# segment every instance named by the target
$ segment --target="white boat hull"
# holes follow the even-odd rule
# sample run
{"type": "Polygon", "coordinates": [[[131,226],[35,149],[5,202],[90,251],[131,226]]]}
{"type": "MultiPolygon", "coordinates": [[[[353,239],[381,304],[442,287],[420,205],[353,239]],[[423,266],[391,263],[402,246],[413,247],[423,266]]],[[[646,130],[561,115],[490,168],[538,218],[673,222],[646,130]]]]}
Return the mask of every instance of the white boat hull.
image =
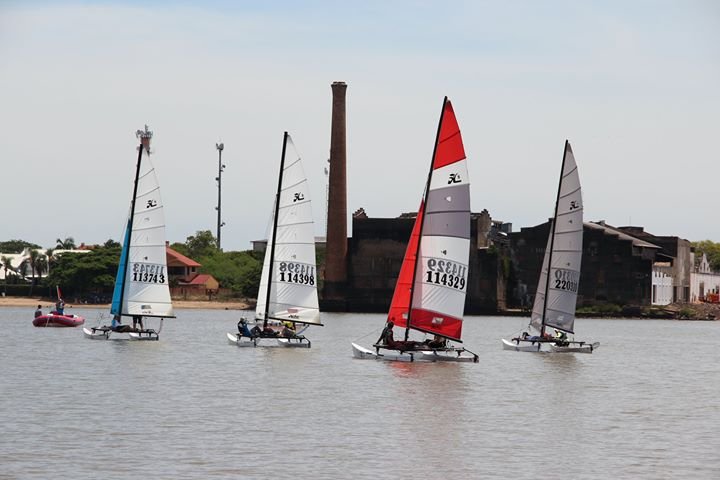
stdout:
{"type": "Polygon", "coordinates": [[[247,337],[239,337],[237,334],[227,333],[228,342],[239,347],[257,347],[256,341],[247,337]]]}
{"type": "Polygon", "coordinates": [[[352,342],[353,353],[353,357],[359,359],[369,359],[391,361],[414,362],[469,362],[478,363],[478,356],[466,350],[454,351],[445,351],[421,350],[410,352],[402,352],[391,350],[383,350],[379,352],[374,351],[353,343],[352,342]]]}
{"type": "Polygon", "coordinates": [[[101,340],[108,340],[110,335],[110,330],[97,330],[93,331],[93,328],[83,327],[83,332],[85,337],[90,339],[101,340]]]}
{"type": "Polygon", "coordinates": [[[278,338],[277,342],[279,346],[289,348],[311,348],[311,342],[303,337],[304,338],[278,338]]]}
{"type": "Polygon", "coordinates": [[[584,353],[591,354],[594,350],[598,348],[600,344],[599,342],[593,342],[595,343],[579,344],[564,346],[558,346],[554,344],[550,344],[550,351],[554,353],[584,353]]]}
{"type": "Polygon", "coordinates": [[[416,357],[416,360],[421,360],[435,362],[465,362],[478,363],[479,360],[477,355],[471,353],[466,351],[455,352],[447,351],[448,352],[429,350],[431,351],[421,351],[416,353],[416,355],[420,355],[420,359],[416,357]]]}
{"type": "Polygon", "coordinates": [[[129,340],[134,341],[159,341],[159,335],[155,332],[129,332],[128,334],[129,340]]]}
{"type": "Polygon", "coordinates": [[[413,353],[399,353],[395,354],[377,353],[354,343],[352,343],[353,353],[353,357],[359,359],[369,359],[390,361],[415,362],[415,357],[413,353]]]}
{"type": "Polygon", "coordinates": [[[542,351],[542,343],[534,343],[522,342],[518,343],[510,340],[502,339],[503,347],[504,350],[516,351],[521,352],[538,352],[542,351]]]}

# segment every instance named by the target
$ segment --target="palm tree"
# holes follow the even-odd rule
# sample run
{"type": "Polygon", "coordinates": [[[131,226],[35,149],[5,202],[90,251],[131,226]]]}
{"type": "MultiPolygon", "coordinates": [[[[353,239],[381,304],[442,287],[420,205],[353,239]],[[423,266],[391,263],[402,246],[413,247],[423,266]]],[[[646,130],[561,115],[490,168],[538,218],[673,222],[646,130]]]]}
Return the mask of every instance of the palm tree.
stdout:
{"type": "Polygon", "coordinates": [[[36,283],[35,278],[37,264],[39,259],[41,255],[36,249],[29,249],[29,257],[26,262],[30,268],[31,272],[31,276],[32,280],[31,281],[30,296],[32,296],[33,289],[36,283]]]}
{"type": "Polygon", "coordinates": [[[68,250],[75,249],[76,245],[73,237],[68,237],[63,240],[59,238],[56,239],[56,248],[59,249],[64,249],[68,250]]]}
{"type": "Polygon", "coordinates": [[[48,266],[49,264],[47,256],[43,254],[39,254],[38,258],[36,260],[34,265],[34,269],[38,276],[39,281],[42,277],[42,275],[48,271],[48,266]]]}
{"type": "Polygon", "coordinates": [[[1,256],[3,257],[0,257],[0,265],[4,270],[5,275],[4,294],[5,295],[7,294],[8,274],[8,270],[13,270],[12,263],[11,259],[5,256],[1,256]]]}

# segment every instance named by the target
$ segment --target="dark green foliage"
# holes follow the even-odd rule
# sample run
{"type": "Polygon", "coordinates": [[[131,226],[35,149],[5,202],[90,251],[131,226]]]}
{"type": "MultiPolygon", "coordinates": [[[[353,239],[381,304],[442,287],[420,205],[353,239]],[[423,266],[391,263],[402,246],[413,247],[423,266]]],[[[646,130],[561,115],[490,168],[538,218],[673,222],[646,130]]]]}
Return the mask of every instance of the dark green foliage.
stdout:
{"type": "Polygon", "coordinates": [[[187,253],[180,251],[183,254],[198,261],[197,259],[203,257],[210,256],[218,251],[216,239],[209,230],[205,230],[201,231],[197,231],[195,235],[187,237],[185,244],[187,248],[187,253]]]}
{"type": "Polygon", "coordinates": [[[217,279],[222,289],[228,289],[245,297],[256,298],[259,286],[262,267],[262,255],[252,251],[234,252],[221,252],[216,249],[214,253],[195,259],[202,264],[201,272],[210,274],[217,279]]]}
{"type": "Polygon", "coordinates": [[[696,256],[701,256],[703,252],[706,254],[712,270],[715,271],[720,271],[720,244],[709,240],[702,240],[704,241],[692,242],[690,244],[695,248],[696,256]]]}
{"type": "Polygon", "coordinates": [[[15,254],[20,253],[26,248],[37,249],[42,248],[41,246],[22,240],[10,240],[8,241],[0,242],[0,253],[13,253],[15,254]]]}
{"type": "Polygon", "coordinates": [[[54,267],[44,282],[48,285],[60,285],[65,290],[72,290],[76,295],[80,295],[91,292],[112,292],[120,256],[120,246],[116,242],[108,247],[104,246],[95,248],[88,253],[65,253],[56,258],[54,267]]]}

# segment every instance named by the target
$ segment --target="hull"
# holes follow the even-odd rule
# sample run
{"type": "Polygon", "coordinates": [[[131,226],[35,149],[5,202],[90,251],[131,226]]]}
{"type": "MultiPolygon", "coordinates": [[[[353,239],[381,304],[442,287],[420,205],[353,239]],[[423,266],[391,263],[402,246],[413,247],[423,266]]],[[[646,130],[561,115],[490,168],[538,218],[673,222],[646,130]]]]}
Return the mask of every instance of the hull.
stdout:
{"type": "Polygon", "coordinates": [[[311,343],[307,338],[301,337],[303,338],[281,338],[277,339],[278,346],[289,348],[311,348],[311,343]]]}
{"type": "Polygon", "coordinates": [[[235,345],[239,347],[257,347],[256,341],[247,337],[240,337],[236,334],[226,333],[229,343],[235,345]]]}
{"type": "Polygon", "coordinates": [[[142,332],[129,332],[128,334],[129,340],[134,341],[159,341],[159,334],[154,331],[144,331],[142,332]]]}
{"type": "Polygon", "coordinates": [[[415,361],[415,355],[412,353],[377,353],[354,343],[352,343],[353,357],[359,359],[369,359],[391,361],[411,362],[415,361]]]}
{"type": "Polygon", "coordinates": [[[83,332],[85,337],[90,339],[101,340],[108,340],[110,335],[110,330],[100,329],[94,329],[83,327],[83,332]]]}
{"type": "Polygon", "coordinates": [[[478,363],[480,358],[476,355],[466,350],[450,351],[436,351],[431,350],[418,352],[420,356],[419,360],[435,362],[463,362],[478,363]]]}
{"type": "Polygon", "coordinates": [[[542,344],[540,343],[533,343],[523,342],[517,343],[513,341],[502,339],[503,347],[504,350],[524,352],[539,352],[543,350],[541,348],[542,344]]]}
{"type": "Polygon", "coordinates": [[[44,315],[34,318],[32,323],[36,327],[76,327],[84,324],[85,318],[77,315],[65,315],[47,314],[49,315],[44,315]]]}
{"type": "Polygon", "coordinates": [[[599,341],[591,344],[580,344],[565,346],[558,346],[550,343],[550,351],[554,353],[584,353],[591,354],[594,350],[598,348],[600,344],[599,341]]]}

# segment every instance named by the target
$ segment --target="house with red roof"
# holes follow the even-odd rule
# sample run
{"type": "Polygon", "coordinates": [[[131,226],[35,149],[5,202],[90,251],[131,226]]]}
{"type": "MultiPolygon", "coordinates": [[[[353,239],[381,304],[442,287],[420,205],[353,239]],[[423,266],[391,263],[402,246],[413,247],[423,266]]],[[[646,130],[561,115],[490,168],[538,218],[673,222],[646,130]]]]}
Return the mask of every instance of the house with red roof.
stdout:
{"type": "Polygon", "coordinates": [[[199,273],[201,264],[180,253],[173,249],[166,243],[166,249],[168,273],[169,279],[171,283],[171,296],[175,298],[207,297],[210,299],[219,292],[219,283],[212,275],[199,273]]]}

